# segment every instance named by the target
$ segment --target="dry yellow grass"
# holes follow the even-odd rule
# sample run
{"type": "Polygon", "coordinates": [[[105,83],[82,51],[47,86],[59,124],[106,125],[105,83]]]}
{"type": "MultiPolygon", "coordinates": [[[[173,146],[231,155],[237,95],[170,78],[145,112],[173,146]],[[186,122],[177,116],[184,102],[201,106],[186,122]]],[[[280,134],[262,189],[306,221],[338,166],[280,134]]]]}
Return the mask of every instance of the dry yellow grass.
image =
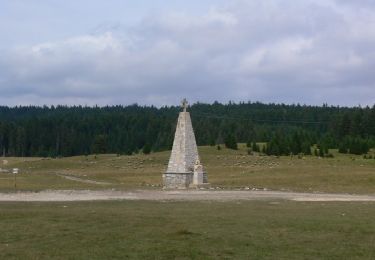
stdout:
{"type": "MultiPolygon", "coordinates": [[[[278,157],[270,156],[248,155],[244,144],[240,144],[238,151],[224,149],[219,151],[214,147],[203,146],[199,148],[202,161],[208,173],[210,183],[215,187],[228,189],[249,188],[314,192],[325,192],[375,194],[375,159],[365,160],[361,156],[345,155],[339,154],[333,151],[335,158],[320,158],[312,156],[307,156],[301,159],[296,156],[292,158],[288,156],[278,157]]],[[[147,188],[156,189],[161,187],[161,174],[166,168],[170,152],[161,152],[148,155],[141,154],[130,156],[102,155],[95,156],[91,155],[56,159],[40,158],[5,158],[9,163],[0,167],[9,169],[15,167],[21,168],[17,180],[17,188],[21,190],[70,189],[128,189],[147,188]],[[87,180],[100,182],[102,183],[84,182],[87,180]],[[66,179],[71,175],[74,179],[66,179]]],[[[13,191],[14,182],[12,174],[0,173],[0,191],[13,191]]]]}

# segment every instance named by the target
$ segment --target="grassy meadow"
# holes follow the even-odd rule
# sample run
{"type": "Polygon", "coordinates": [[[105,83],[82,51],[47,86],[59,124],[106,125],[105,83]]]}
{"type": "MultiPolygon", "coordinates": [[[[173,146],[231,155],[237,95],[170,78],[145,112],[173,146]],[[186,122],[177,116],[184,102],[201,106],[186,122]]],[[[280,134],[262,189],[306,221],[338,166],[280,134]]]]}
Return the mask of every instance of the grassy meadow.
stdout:
{"type": "MultiPolygon", "coordinates": [[[[169,202],[159,201],[103,201],[81,202],[0,202],[0,259],[237,259],[375,259],[375,203],[367,202],[298,202],[278,200],[228,202],[198,201],[169,202]]],[[[199,147],[201,158],[209,174],[209,180],[214,188],[231,189],[251,188],[295,191],[375,194],[375,160],[365,160],[362,156],[342,155],[332,150],[334,158],[303,157],[272,157],[247,154],[244,144],[237,151],[225,149],[218,150],[214,147],[199,147]]],[[[17,189],[34,191],[50,189],[161,189],[161,174],[166,168],[169,151],[147,155],[119,156],[113,155],[81,156],[57,159],[41,158],[3,158],[6,162],[1,169],[19,168],[21,172],[17,178],[17,189]]],[[[0,173],[0,192],[13,192],[13,174],[0,173]]]]}
{"type": "MultiPolygon", "coordinates": [[[[333,150],[334,158],[321,158],[313,156],[306,156],[302,158],[286,156],[277,157],[273,156],[248,155],[244,144],[240,144],[239,150],[218,149],[209,146],[199,147],[201,160],[207,171],[212,187],[226,189],[251,188],[294,191],[369,194],[375,194],[375,159],[365,159],[361,156],[339,154],[333,150]]],[[[130,156],[104,155],[92,155],[52,159],[48,158],[2,158],[3,163],[0,167],[4,169],[19,168],[21,173],[17,176],[17,189],[34,191],[52,189],[161,189],[161,174],[166,168],[170,151],[147,155],[139,154],[130,156]],[[5,159],[8,164],[3,164],[5,159]]],[[[14,179],[12,174],[0,173],[0,192],[10,192],[14,190],[14,179]]]]}
{"type": "Polygon", "coordinates": [[[178,259],[375,259],[375,203],[301,202],[276,201],[206,202],[165,202],[131,201],[81,202],[49,203],[0,203],[0,259],[178,259]]]}

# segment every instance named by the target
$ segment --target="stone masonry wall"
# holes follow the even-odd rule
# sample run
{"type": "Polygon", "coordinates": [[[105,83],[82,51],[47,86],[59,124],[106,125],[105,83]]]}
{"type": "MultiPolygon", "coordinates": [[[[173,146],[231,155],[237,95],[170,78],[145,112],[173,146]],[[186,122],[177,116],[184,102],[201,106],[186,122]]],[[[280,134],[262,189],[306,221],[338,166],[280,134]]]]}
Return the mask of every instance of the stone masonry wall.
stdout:
{"type": "Polygon", "coordinates": [[[170,189],[185,189],[189,187],[189,186],[192,182],[193,174],[191,173],[166,173],[164,174],[163,175],[163,179],[164,187],[170,189]]]}
{"type": "Polygon", "coordinates": [[[197,147],[194,132],[192,126],[190,115],[188,112],[180,112],[177,124],[173,145],[171,154],[167,170],[167,173],[182,173],[193,172],[194,166],[197,159],[199,159],[197,147]]]}

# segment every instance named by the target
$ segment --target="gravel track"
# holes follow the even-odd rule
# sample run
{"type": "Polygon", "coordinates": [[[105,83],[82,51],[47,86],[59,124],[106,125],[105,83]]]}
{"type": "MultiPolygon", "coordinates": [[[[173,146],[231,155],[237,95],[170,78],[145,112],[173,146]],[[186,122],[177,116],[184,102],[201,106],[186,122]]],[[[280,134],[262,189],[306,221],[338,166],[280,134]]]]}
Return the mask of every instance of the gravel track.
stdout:
{"type": "Polygon", "coordinates": [[[142,200],[165,201],[227,201],[250,200],[281,200],[304,201],[342,201],[351,202],[355,201],[360,202],[371,201],[375,202],[375,195],[360,195],[338,194],[304,193],[269,191],[224,191],[190,190],[165,191],[159,190],[140,190],[126,191],[104,190],[95,191],[93,190],[45,190],[47,191],[34,192],[0,193],[0,202],[52,202],[75,201],[117,200],[142,200]]]}

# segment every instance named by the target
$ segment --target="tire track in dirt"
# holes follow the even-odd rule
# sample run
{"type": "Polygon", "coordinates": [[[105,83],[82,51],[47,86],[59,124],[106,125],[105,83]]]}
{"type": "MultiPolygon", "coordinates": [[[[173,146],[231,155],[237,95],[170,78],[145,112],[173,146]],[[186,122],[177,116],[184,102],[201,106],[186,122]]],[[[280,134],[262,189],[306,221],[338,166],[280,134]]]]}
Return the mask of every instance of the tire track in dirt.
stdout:
{"type": "Polygon", "coordinates": [[[66,179],[68,180],[75,181],[88,184],[106,185],[110,185],[112,183],[107,182],[93,181],[95,180],[84,179],[77,177],[69,175],[62,174],[58,173],[56,173],[56,175],[66,179]]]}

